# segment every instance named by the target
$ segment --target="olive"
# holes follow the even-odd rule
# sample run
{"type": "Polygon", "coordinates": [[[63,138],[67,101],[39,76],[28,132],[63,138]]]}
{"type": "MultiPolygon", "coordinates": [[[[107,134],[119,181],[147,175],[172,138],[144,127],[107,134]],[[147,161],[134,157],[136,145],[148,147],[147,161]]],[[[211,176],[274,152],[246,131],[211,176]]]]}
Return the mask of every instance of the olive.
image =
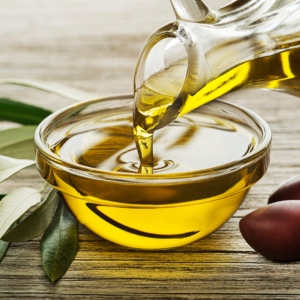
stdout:
{"type": "Polygon", "coordinates": [[[251,247],[259,253],[270,259],[280,261],[292,261],[300,259],[300,201],[296,200],[288,200],[286,201],[274,203],[259,209],[249,214],[242,219],[239,224],[241,233],[244,238],[251,247]]]}
{"type": "Polygon", "coordinates": [[[268,200],[268,204],[269,204],[284,200],[292,200],[290,199],[296,200],[300,200],[300,176],[296,176],[280,184],[270,196],[268,200]]]}

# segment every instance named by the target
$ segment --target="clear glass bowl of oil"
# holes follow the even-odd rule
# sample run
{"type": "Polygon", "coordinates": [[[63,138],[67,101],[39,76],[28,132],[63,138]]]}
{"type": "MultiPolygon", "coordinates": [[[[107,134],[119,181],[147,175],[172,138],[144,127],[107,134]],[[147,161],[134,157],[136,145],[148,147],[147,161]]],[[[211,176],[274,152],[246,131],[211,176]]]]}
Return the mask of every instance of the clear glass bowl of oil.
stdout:
{"type": "Polygon", "coordinates": [[[84,102],[61,110],[51,115],[41,123],[36,132],[35,139],[37,150],[36,161],[40,173],[45,180],[62,194],[68,206],[80,222],[101,237],[124,246],[142,249],[166,249],[187,244],[206,236],[216,230],[230,218],[241,204],[251,186],[257,182],[265,173],[269,165],[270,158],[271,132],[266,122],[256,114],[245,108],[218,100],[213,101],[187,114],[163,129],[157,131],[154,138],[154,160],[155,164],[152,175],[140,174],[138,154],[136,150],[132,129],[132,115],[133,95],[121,95],[84,102]]]}

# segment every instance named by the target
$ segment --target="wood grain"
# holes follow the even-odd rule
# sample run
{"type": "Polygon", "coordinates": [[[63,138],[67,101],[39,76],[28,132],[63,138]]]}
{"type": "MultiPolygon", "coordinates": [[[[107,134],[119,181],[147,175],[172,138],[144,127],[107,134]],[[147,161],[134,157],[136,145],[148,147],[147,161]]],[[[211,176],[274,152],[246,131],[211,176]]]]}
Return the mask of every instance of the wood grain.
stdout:
{"type": "MultiPolygon", "coordinates": [[[[299,262],[289,263],[278,263],[265,259],[248,246],[240,234],[238,227],[239,220],[248,213],[267,204],[268,196],[279,183],[300,173],[300,99],[279,93],[249,90],[228,95],[224,99],[248,107],[262,116],[271,126],[273,133],[273,141],[271,165],[265,177],[253,188],[242,206],[224,226],[209,236],[190,245],[169,251],[137,251],[119,246],[102,239],[80,226],[80,250],[68,273],[57,283],[51,284],[42,269],[38,238],[29,242],[12,244],[0,267],[0,299],[7,299],[213,299],[300,299],[299,262]]],[[[0,0],[0,36],[0,77],[20,77],[53,81],[84,89],[102,96],[111,94],[132,92],[132,80],[138,54],[143,43],[149,34],[159,26],[174,19],[169,1],[153,0],[104,0],[100,1],[92,0],[0,0]]],[[[56,110],[72,103],[68,100],[31,89],[3,84],[0,88],[0,95],[56,110]]],[[[0,184],[0,193],[7,193],[19,187],[38,187],[44,182],[32,166],[0,184]]],[[[215,8],[229,1],[214,0],[206,2],[215,8]]],[[[0,130],[17,125],[0,121],[0,130]]]]}

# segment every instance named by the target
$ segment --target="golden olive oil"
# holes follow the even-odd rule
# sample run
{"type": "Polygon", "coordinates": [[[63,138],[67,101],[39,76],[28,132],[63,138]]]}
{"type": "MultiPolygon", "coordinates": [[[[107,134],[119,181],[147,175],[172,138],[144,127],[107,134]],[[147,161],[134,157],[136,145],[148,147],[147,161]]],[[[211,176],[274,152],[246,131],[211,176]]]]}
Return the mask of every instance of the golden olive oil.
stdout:
{"type": "MultiPolygon", "coordinates": [[[[73,119],[58,126],[47,137],[48,148],[61,160],[59,164],[49,163],[42,153],[38,152],[37,159],[38,168],[43,177],[55,188],[63,193],[65,201],[81,223],[104,238],[125,246],[147,249],[162,249],[180,246],[194,241],[214,231],[232,215],[244,199],[248,188],[261,178],[269,162],[269,156],[240,168],[235,168],[221,176],[212,176],[216,167],[225,166],[244,157],[261,143],[260,134],[245,122],[240,122],[228,116],[222,111],[221,115],[209,113],[209,110],[197,109],[157,132],[154,139],[154,158],[153,175],[140,179],[140,161],[135,146],[135,140],[132,130],[132,112],[128,106],[127,110],[114,108],[107,113],[91,113],[90,117],[73,119]],[[212,175],[203,181],[207,170],[212,175]],[[101,174],[94,174],[95,170],[100,170],[101,174]],[[84,174],[78,167],[85,168],[84,174]],[[200,178],[196,173],[202,172],[200,178]]],[[[226,110],[228,105],[220,102],[210,111],[226,110]]]]}
{"type": "Polygon", "coordinates": [[[133,127],[137,151],[138,151],[141,163],[140,172],[144,174],[152,174],[152,168],[154,164],[153,159],[153,135],[154,129],[158,124],[161,118],[166,112],[169,106],[173,104],[183,85],[187,66],[187,59],[183,59],[162,72],[158,73],[146,80],[141,88],[136,91],[133,116],[133,127]]]}
{"type": "MultiPolygon", "coordinates": [[[[258,140],[256,132],[248,126],[235,121],[198,113],[194,113],[181,118],[170,125],[158,131],[154,139],[153,174],[167,174],[189,172],[204,170],[228,164],[241,158],[254,149],[258,140]]],[[[110,122],[98,120],[96,128],[90,130],[90,121],[81,124],[75,128],[51,147],[51,151],[64,160],[68,162],[104,171],[132,173],[139,174],[140,162],[135,145],[135,140],[132,131],[132,116],[122,113],[119,117],[117,111],[114,120],[110,122]]]]}

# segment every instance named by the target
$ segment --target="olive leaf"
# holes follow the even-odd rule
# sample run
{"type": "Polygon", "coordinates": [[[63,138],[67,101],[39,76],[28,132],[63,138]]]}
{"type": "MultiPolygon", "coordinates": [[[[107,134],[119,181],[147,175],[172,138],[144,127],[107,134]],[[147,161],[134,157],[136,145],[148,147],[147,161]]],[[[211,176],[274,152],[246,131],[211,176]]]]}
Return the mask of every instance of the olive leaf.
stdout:
{"type": "Polygon", "coordinates": [[[53,188],[48,194],[45,200],[41,204],[41,205],[34,210],[31,214],[17,225],[14,229],[10,230],[3,235],[1,239],[2,241],[13,242],[24,242],[35,238],[42,234],[46,230],[50,223],[53,217],[56,208],[59,202],[60,198],[53,188]]]}
{"type": "Polygon", "coordinates": [[[5,180],[14,174],[25,168],[34,164],[35,164],[35,161],[31,160],[26,160],[16,159],[0,155],[0,182],[1,182],[5,180]]]}
{"type": "Polygon", "coordinates": [[[13,158],[22,159],[30,159],[35,160],[35,150],[34,137],[35,131],[37,127],[35,126],[21,126],[23,127],[14,128],[6,130],[0,131],[0,155],[8,156],[13,158]]]}
{"type": "Polygon", "coordinates": [[[26,125],[37,125],[44,119],[53,112],[37,106],[27,104],[14,100],[7,98],[0,98],[0,108],[1,106],[0,115],[0,119],[3,120],[10,121],[26,125]]]}
{"type": "Polygon", "coordinates": [[[6,253],[10,243],[9,242],[5,242],[0,240],[0,263],[4,257],[6,253]]]}
{"type": "MultiPolygon", "coordinates": [[[[0,262],[1,262],[5,255],[10,244],[9,242],[5,242],[0,240],[0,262]]],[[[16,225],[16,221],[11,227],[10,229],[13,229],[16,225]]]]}
{"type": "Polygon", "coordinates": [[[29,188],[19,188],[6,196],[1,200],[0,205],[0,238],[5,234],[12,224],[16,221],[30,208],[40,202],[41,194],[37,190],[29,188]]]}
{"type": "Polygon", "coordinates": [[[78,243],[79,237],[78,226],[78,222],[61,200],[59,204],[54,217],[48,228],[46,230],[40,242],[40,248],[42,256],[42,265],[47,275],[53,283],[65,274],[75,257],[78,250],[78,243]]]}
{"type": "Polygon", "coordinates": [[[79,89],[73,88],[52,82],[46,82],[38,80],[33,80],[13,78],[10,78],[6,79],[0,79],[0,84],[12,84],[25,86],[34,88],[48,92],[50,92],[75,101],[81,101],[94,99],[99,98],[99,95],[98,95],[84,91],[79,89]]]}

